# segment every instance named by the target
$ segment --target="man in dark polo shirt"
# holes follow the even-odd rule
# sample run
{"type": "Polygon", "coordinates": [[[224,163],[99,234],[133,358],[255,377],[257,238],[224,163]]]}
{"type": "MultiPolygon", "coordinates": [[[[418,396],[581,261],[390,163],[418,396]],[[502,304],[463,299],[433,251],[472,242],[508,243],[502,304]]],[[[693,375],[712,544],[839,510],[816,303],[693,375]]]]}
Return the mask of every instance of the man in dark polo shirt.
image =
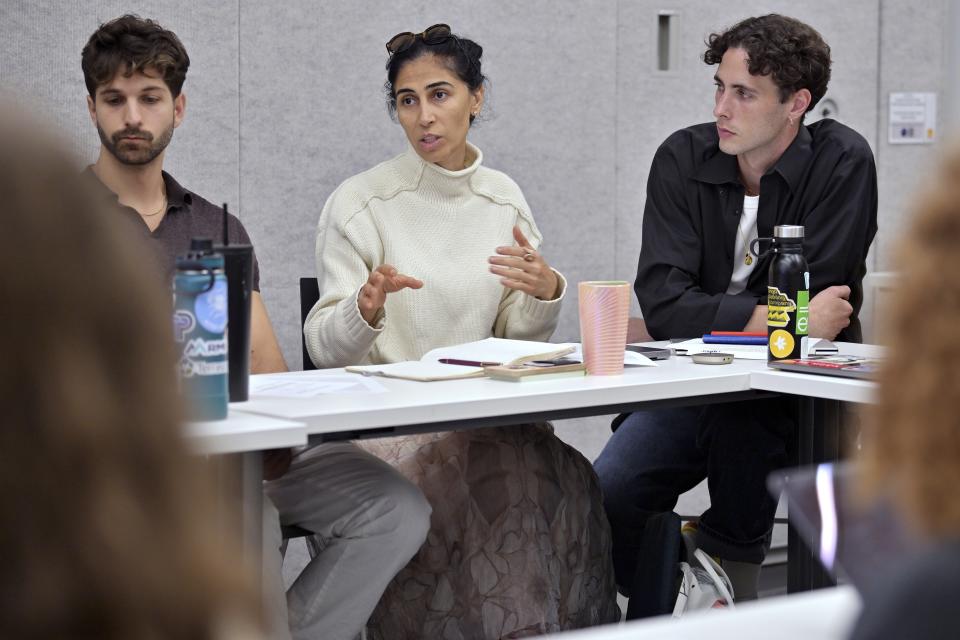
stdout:
{"type": "MultiPolygon", "coordinates": [[[[84,67],[89,92],[88,107],[101,141],[100,156],[90,169],[105,187],[115,194],[125,214],[142,224],[145,231],[154,239],[161,266],[165,274],[172,277],[176,256],[185,254],[193,237],[222,238],[222,209],[185,189],[162,169],[165,150],[184,115],[186,99],[177,87],[171,106],[162,94],[170,91],[162,78],[145,75],[141,69],[129,74],[118,73],[98,86],[93,85],[93,75],[102,70],[84,67]]],[[[251,305],[251,342],[250,365],[251,373],[267,373],[288,370],[285,363],[259,291],[259,266],[254,258],[254,278],[251,305]]],[[[231,215],[227,230],[231,242],[250,243],[249,238],[240,221],[231,215]]],[[[89,61],[107,69],[120,62],[104,55],[89,61]]]]}
{"type": "MultiPolygon", "coordinates": [[[[322,444],[293,452],[286,450],[265,453],[264,578],[271,638],[318,638],[351,640],[358,635],[390,580],[422,546],[429,524],[430,507],[420,491],[389,465],[347,442],[322,444]],[[297,525],[315,533],[322,546],[285,596],[281,568],[280,524],[297,525]]],[[[89,113],[102,141],[99,157],[89,171],[120,204],[118,215],[130,218],[154,242],[161,265],[171,274],[176,256],[185,253],[193,236],[222,237],[222,210],[183,188],[162,169],[165,150],[185,113],[186,98],[181,91],[190,61],[178,36],[150,20],[127,15],[102,25],[91,37],[81,53],[89,113]]],[[[287,370],[258,291],[253,292],[251,331],[251,370],[256,373],[287,370]]],[[[231,217],[228,226],[230,241],[244,244],[250,241],[238,219],[231,217]]],[[[259,289],[259,272],[255,262],[254,289],[259,289]]]]}
{"type": "MultiPolygon", "coordinates": [[[[758,259],[748,251],[751,239],[772,236],[774,225],[804,225],[804,253],[811,269],[810,336],[859,342],[861,335],[858,317],[867,252],[876,232],[877,195],[876,170],[871,150],[861,135],[831,119],[804,126],[804,115],[824,96],[830,76],[830,49],[814,29],[796,20],[775,14],[746,20],[708,39],[704,61],[717,67],[714,122],[676,131],[658,149],[650,170],[644,214],[642,243],[635,288],[649,333],[657,339],[698,337],[713,330],[766,331],[766,288],[770,258],[758,259]]],[[[737,600],[755,598],[760,565],[769,545],[776,503],[766,491],[767,474],[787,463],[786,448],[795,431],[794,409],[785,398],[701,407],[644,411],[618,417],[613,436],[595,463],[614,536],[614,557],[618,584],[627,591],[634,576],[638,545],[646,519],[654,513],[673,510],[680,495],[707,478],[712,505],[700,518],[692,541],[718,559],[732,579],[737,600]]]]}

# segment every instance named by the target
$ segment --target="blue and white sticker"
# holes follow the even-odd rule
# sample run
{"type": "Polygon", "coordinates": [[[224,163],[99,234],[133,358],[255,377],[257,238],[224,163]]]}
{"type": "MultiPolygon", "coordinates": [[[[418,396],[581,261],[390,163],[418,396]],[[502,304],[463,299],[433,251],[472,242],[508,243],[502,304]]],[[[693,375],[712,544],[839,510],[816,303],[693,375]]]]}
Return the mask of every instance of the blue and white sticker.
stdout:
{"type": "Polygon", "coordinates": [[[227,285],[225,279],[217,279],[211,289],[197,296],[195,304],[195,313],[197,321],[206,331],[216,334],[224,332],[228,318],[227,295],[227,285]]]}

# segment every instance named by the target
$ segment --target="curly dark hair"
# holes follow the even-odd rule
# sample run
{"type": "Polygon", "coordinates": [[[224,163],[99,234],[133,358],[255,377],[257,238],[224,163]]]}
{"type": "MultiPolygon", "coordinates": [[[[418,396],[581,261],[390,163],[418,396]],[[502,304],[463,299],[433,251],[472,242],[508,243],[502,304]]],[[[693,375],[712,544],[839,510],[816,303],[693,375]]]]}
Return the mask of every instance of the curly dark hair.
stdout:
{"type": "Polygon", "coordinates": [[[786,102],[791,94],[804,88],[810,91],[812,98],[807,110],[813,108],[826,92],[831,72],[830,48],[817,31],[799,20],[778,14],[769,14],[763,16],[747,18],[724,32],[710,34],[705,43],[708,47],[703,56],[705,64],[712,65],[719,64],[725,52],[731,48],[741,48],[746,51],[748,59],[748,70],[753,75],[770,75],[780,91],[781,102],[786,102]]]}
{"type": "Polygon", "coordinates": [[[180,94],[190,62],[187,52],[176,34],[160,26],[157,22],[131,14],[127,14],[103,24],[93,33],[82,51],[81,62],[85,82],[91,98],[95,98],[96,88],[110,81],[121,69],[127,75],[149,68],[157,70],[175,99],[180,94]]]}

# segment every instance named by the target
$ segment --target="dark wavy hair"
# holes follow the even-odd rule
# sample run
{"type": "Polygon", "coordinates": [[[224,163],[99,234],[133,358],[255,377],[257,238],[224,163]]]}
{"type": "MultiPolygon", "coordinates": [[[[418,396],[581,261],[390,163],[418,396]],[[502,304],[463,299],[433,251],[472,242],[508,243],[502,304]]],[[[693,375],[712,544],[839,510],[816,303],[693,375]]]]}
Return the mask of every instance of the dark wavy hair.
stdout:
{"type": "MultiPolygon", "coordinates": [[[[392,118],[396,115],[397,104],[394,84],[400,71],[405,64],[426,55],[434,55],[443,60],[451,71],[473,91],[480,89],[487,80],[481,70],[481,61],[483,49],[478,43],[452,33],[450,38],[442,42],[434,44],[426,43],[422,37],[417,37],[409,47],[391,55],[386,64],[388,78],[384,86],[387,97],[387,106],[392,118]]],[[[470,115],[471,125],[476,116],[470,115]]]]}
{"type": "Polygon", "coordinates": [[[90,37],[81,54],[81,65],[89,95],[94,99],[97,87],[109,82],[121,69],[126,76],[150,68],[157,70],[175,99],[180,94],[190,62],[186,50],[176,34],[163,28],[155,21],[127,14],[101,25],[90,37]]]}
{"type": "Polygon", "coordinates": [[[776,14],[748,18],[722,33],[713,33],[706,40],[707,49],[704,54],[704,61],[709,65],[719,64],[725,52],[731,48],[743,48],[748,55],[748,70],[753,75],[770,75],[780,91],[781,102],[786,102],[791,94],[804,88],[810,91],[812,98],[807,110],[812,109],[826,92],[831,73],[830,48],[817,31],[808,25],[796,19],[776,14]]]}

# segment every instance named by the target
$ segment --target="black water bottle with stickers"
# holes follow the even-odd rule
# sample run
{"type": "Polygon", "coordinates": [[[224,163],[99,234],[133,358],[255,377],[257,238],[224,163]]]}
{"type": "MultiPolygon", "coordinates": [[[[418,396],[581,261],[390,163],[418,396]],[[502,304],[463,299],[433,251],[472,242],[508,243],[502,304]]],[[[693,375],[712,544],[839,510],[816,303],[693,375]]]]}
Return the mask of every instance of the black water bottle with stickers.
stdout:
{"type": "Polygon", "coordinates": [[[777,225],[774,231],[774,238],[755,239],[752,245],[765,241],[771,243],[769,250],[773,255],[768,274],[767,320],[768,330],[768,361],[800,358],[808,334],[809,316],[809,269],[802,250],[804,235],[804,227],[800,225],[777,225]]]}

